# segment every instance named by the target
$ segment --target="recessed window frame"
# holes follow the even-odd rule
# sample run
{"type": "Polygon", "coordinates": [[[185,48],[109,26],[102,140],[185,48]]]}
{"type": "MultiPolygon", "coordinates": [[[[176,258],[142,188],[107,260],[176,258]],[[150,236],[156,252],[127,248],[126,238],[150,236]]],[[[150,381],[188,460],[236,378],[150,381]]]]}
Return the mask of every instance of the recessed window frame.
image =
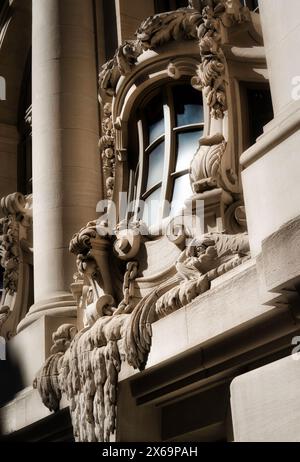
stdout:
{"type": "Polygon", "coordinates": [[[186,125],[177,126],[176,121],[176,115],[173,91],[174,86],[190,86],[190,82],[188,78],[183,78],[179,81],[173,82],[168,82],[164,85],[158,85],[150,90],[140,106],[136,113],[136,122],[138,129],[138,146],[139,152],[137,166],[134,175],[137,181],[135,187],[133,184],[135,180],[131,180],[131,197],[137,200],[135,214],[138,215],[139,204],[139,200],[145,201],[156,191],[161,188],[160,202],[166,205],[161,208],[158,219],[158,223],[162,223],[163,219],[168,217],[170,211],[164,201],[171,203],[174,191],[176,180],[189,174],[190,168],[190,160],[187,164],[186,167],[176,171],[176,167],[178,155],[178,135],[190,132],[200,132],[199,139],[204,132],[205,123],[203,98],[201,92],[197,92],[199,95],[199,106],[203,108],[203,115],[199,119],[199,123],[193,123],[186,125]],[[163,96],[163,110],[165,125],[165,129],[164,133],[156,138],[153,142],[149,143],[148,132],[148,124],[143,110],[156,95],[161,93],[163,96]],[[149,156],[157,146],[164,142],[165,143],[164,156],[164,166],[162,179],[147,189],[148,172],[149,164],[149,156]]]}

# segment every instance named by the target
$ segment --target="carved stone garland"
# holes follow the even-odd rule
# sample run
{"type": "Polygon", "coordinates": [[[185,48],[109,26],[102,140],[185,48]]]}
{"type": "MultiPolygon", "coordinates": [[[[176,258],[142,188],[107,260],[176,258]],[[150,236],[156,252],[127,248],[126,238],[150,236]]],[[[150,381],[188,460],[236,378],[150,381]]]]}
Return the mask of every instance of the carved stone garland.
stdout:
{"type": "Polygon", "coordinates": [[[28,231],[32,226],[31,210],[31,196],[25,197],[19,193],[15,193],[1,199],[1,207],[4,217],[0,221],[0,261],[1,265],[4,269],[3,284],[3,291],[0,306],[0,335],[4,336],[8,338],[14,335],[17,323],[21,320],[22,312],[25,309],[21,305],[27,302],[20,299],[18,304],[16,299],[18,290],[20,290],[19,283],[21,279],[20,269],[23,253],[29,250],[28,231]],[[14,323],[13,321],[7,330],[5,325],[10,317],[14,314],[14,323]]]}
{"type": "Polygon", "coordinates": [[[115,155],[115,130],[113,126],[112,114],[112,110],[111,103],[105,103],[103,111],[102,136],[100,139],[99,146],[101,153],[103,165],[102,163],[107,199],[112,199],[113,192],[114,188],[115,176],[115,164],[116,160],[115,155]]]}
{"type": "MultiPolygon", "coordinates": [[[[85,328],[72,339],[69,335],[70,328],[62,328],[55,336],[56,345],[58,338],[63,346],[70,341],[70,346],[65,352],[53,346],[55,354],[49,358],[35,380],[34,386],[38,388],[44,403],[50,410],[57,410],[62,393],[69,400],[75,439],[79,441],[89,441],[109,442],[116,429],[116,414],[118,375],[123,361],[142,370],[146,364],[151,345],[152,323],[190,303],[193,299],[209,290],[211,281],[244,262],[249,256],[249,247],[247,234],[231,236],[219,234],[211,234],[200,237],[195,237],[188,247],[183,250],[176,264],[177,272],[176,276],[159,286],[135,305],[130,297],[130,285],[138,274],[135,262],[128,264],[124,282],[124,299],[117,310],[108,304],[107,311],[103,310],[90,328],[85,328]],[[68,334],[61,338],[60,331],[68,334]]],[[[82,273],[82,262],[88,258],[88,254],[93,246],[90,240],[92,227],[90,223],[86,232],[81,231],[73,240],[72,248],[78,255],[79,265],[82,273]]],[[[91,283],[99,277],[94,270],[91,283]]],[[[81,296],[84,297],[84,288],[81,296]]]]}
{"type": "Polygon", "coordinates": [[[114,96],[117,84],[121,76],[126,76],[131,72],[139,57],[144,51],[156,48],[172,40],[199,40],[201,63],[198,67],[197,74],[192,80],[192,84],[195,88],[204,92],[208,105],[211,109],[211,116],[217,119],[223,118],[227,108],[225,82],[225,60],[221,45],[222,41],[221,27],[227,27],[249,20],[249,10],[241,5],[240,0],[205,0],[201,1],[191,0],[188,7],[173,11],[152,16],[144,21],[136,32],[137,40],[127,41],[119,47],[113,59],[102,67],[99,76],[100,93],[104,93],[110,97],[114,96]]]}

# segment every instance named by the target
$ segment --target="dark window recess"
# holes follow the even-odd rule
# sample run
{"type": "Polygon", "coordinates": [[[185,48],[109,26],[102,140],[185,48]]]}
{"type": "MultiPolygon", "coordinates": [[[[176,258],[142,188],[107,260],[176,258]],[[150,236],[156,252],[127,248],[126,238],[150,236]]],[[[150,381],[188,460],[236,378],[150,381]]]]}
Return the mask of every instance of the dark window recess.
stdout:
{"type": "Polygon", "coordinates": [[[115,1],[109,0],[104,0],[103,3],[104,30],[105,44],[105,56],[107,61],[112,59],[118,47],[117,24],[115,1]]]}
{"type": "Polygon", "coordinates": [[[265,88],[247,88],[247,98],[249,114],[249,139],[250,145],[254,144],[259,136],[263,134],[263,130],[264,126],[268,124],[274,117],[272,101],[271,97],[270,90],[265,88]]]}
{"type": "Polygon", "coordinates": [[[169,11],[171,11],[188,6],[188,0],[155,0],[155,13],[161,13],[169,11]]]}
{"type": "Polygon", "coordinates": [[[2,10],[4,7],[8,2],[7,0],[0,0],[0,15],[2,12],[2,10]]]}
{"type": "Polygon", "coordinates": [[[18,149],[18,191],[26,195],[32,193],[32,139],[31,116],[32,93],[31,92],[32,75],[31,68],[32,62],[31,51],[28,57],[21,90],[21,97],[19,105],[19,118],[18,127],[20,138],[18,149]]]}
{"type": "Polygon", "coordinates": [[[247,6],[249,9],[253,11],[257,9],[258,7],[258,0],[240,0],[240,1],[243,6],[247,6]]]}
{"type": "Polygon", "coordinates": [[[4,274],[4,269],[1,265],[0,263],[0,292],[3,288],[4,280],[3,282],[4,274]]]}

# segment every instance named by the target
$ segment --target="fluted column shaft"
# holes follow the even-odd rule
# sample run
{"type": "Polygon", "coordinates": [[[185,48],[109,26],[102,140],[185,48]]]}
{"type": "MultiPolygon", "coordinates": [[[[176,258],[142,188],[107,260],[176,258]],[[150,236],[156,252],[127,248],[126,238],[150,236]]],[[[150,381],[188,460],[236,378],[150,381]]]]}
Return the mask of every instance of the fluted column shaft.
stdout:
{"type": "Polygon", "coordinates": [[[75,261],[68,249],[70,240],[73,234],[95,217],[97,202],[100,198],[100,161],[97,147],[99,135],[98,105],[97,98],[97,73],[95,43],[95,36],[92,0],[33,0],[32,76],[33,80],[33,181],[34,267],[35,304],[30,311],[29,317],[52,308],[56,313],[60,310],[65,310],[65,314],[69,315],[71,310],[75,310],[74,301],[70,293],[70,285],[75,269],[75,261]]]}

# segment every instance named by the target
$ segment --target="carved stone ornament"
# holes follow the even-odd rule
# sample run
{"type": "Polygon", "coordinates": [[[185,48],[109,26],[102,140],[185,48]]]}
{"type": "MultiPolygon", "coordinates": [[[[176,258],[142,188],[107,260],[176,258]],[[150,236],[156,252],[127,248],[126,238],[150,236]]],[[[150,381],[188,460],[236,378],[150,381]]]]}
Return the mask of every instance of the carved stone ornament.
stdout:
{"type": "Polygon", "coordinates": [[[145,51],[149,49],[153,49],[166,43],[172,40],[189,39],[197,40],[197,26],[201,25],[202,19],[200,11],[189,8],[183,8],[175,11],[159,14],[150,17],[143,22],[136,33],[137,39],[132,41],[127,41],[119,47],[113,59],[104,65],[101,69],[99,76],[100,91],[104,92],[108,95],[113,97],[118,82],[121,76],[129,75],[137,61],[138,57],[145,51]]]}
{"type": "MultiPolygon", "coordinates": [[[[121,224],[117,227],[115,239],[109,237],[105,227],[94,221],[74,235],[69,250],[77,256],[77,270],[72,288],[78,307],[78,320],[83,319],[77,334],[67,326],[61,328],[54,337],[54,354],[48,359],[34,382],[47,408],[57,411],[62,394],[69,401],[75,441],[108,442],[112,440],[116,430],[118,378],[123,361],[140,371],[146,367],[152,339],[152,324],[167,315],[190,304],[194,299],[210,290],[212,281],[246,261],[250,253],[247,233],[233,235],[218,233],[196,235],[178,225],[173,233],[171,242],[176,246],[176,255],[172,261],[171,276],[160,280],[145,292],[140,291],[142,254],[141,249],[147,253],[140,222],[129,231],[121,224]],[[123,285],[118,277],[122,271],[123,285]]],[[[193,85],[197,88],[204,91],[213,117],[222,118],[227,107],[225,93],[225,62],[221,47],[222,37],[221,28],[245,20],[244,10],[239,1],[215,0],[189,1],[189,7],[153,16],[146,20],[137,31],[137,40],[128,41],[118,49],[113,59],[102,67],[99,78],[101,90],[111,97],[115,94],[120,77],[131,73],[139,57],[145,50],[154,49],[172,40],[199,40],[201,60],[193,85]]],[[[222,191],[222,159],[226,150],[226,142],[220,133],[202,140],[191,166],[190,176],[195,194],[218,188],[222,191]]],[[[107,104],[104,108],[103,135],[100,141],[108,197],[112,198],[115,170],[115,150],[114,139],[118,121],[113,125],[111,106],[107,104]]],[[[240,203],[228,216],[244,220],[240,203]]],[[[170,76],[177,79],[179,75],[175,64],[170,63],[168,70],[170,76]]]]}
{"type": "Polygon", "coordinates": [[[15,193],[1,199],[1,207],[4,218],[0,219],[0,261],[1,265],[4,269],[3,282],[3,290],[0,305],[0,335],[8,338],[15,334],[17,325],[25,315],[28,308],[27,303],[28,287],[26,287],[26,280],[28,285],[28,269],[25,260],[32,258],[31,251],[31,239],[30,235],[32,231],[32,196],[25,197],[19,193],[15,193]]]}
{"type": "Polygon", "coordinates": [[[235,23],[240,23],[249,20],[249,12],[247,8],[243,7],[238,0],[234,0],[230,2],[225,0],[219,1],[212,0],[207,2],[202,11],[203,22],[198,28],[198,33],[201,62],[197,70],[197,77],[192,79],[192,84],[195,89],[203,91],[207,101],[207,103],[211,110],[211,116],[216,119],[222,119],[227,109],[225,81],[225,58],[222,49],[222,38],[221,27],[230,27],[235,23]]]}
{"type": "MultiPolygon", "coordinates": [[[[119,47],[113,59],[102,66],[99,76],[100,95],[104,93],[111,97],[115,95],[116,87],[120,77],[130,74],[137,63],[138,58],[144,51],[157,48],[171,41],[186,40],[199,40],[201,63],[198,67],[197,74],[192,80],[192,86],[198,90],[203,91],[211,111],[211,116],[217,119],[223,118],[227,108],[225,82],[226,67],[224,55],[222,49],[222,27],[230,27],[236,23],[241,23],[249,20],[249,10],[241,5],[240,0],[205,0],[199,1],[191,0],[188,7],[169,12],[158,14],[150,17],[143,22],[136,33],[137,40],[127,41],[119,47]]],[[[173,78],[179,78],[175,68],[171,65],[168,69],[169,75],[173,78]]]]}
{"type": "MultiPolygon", "coordinates": [[[[62,394],[69,400],[74,433],[76,441],[99,442],[109,442],[116,431],[116,414],[118,377],[123,361],[141,370],[145,367],[151,346],[152,323],[185,306],[210,289],[210,282],[239,265],[249,258],[249,246],[247,234],[242,234],[233,236],[221,234],[209,234],[193,238],[187,247],[183,249],[176,263],[177,274],[153,289],[139,301],[135,296],[135,281],[138,275],[138,263],[134,261],[127,263],[123,285],[123,299],[116,308],[112,306],[102,312],[72,339],[71,328],[63,327],[54,336],[53,355],[48,359],[35,380],[34,386],[38,388],[44,403],[50,410],[57,410],[62,394]]],[[[85,291],[92,288],[95,281],[100,282],[98,265],[93,267],[93,271],[88,267],[94,245],[96,225],[93,221],[72,240],[71,248],[78,256],[78,279],[86,277],[86,271],[90,274],[81,287],[81,295],[77,298],[80,307],[85,291]]]]}
{"type": "Polygon", "coordinates": [[[99,223],[95,221],[90,223],[72,238],[70,245],[70,251],[77,256],[77,262],[76,285],[80,280],[82,287],[82,291],[80,297],[74,297],[77,299],[80,311],[84,314],[84,326],[91,326],[102,316],[107,315],[111,315],[113,312],[114,301],[112,283],[110,275],[108,259],[108,250],[110,243],[106,236],[100,235],[99,223]]]}
{"type": "Polygon", "coordinates": [[[217,134],[210,137],[200,138],[200,145],[191,163],[190,172],[190,177],[193,191],[196,193],[201,193],[221,186],[222,179],[221,176],[221,162],[226,149],[226,143],[222,134],[217,134]]]}
{"type": "Polygon", "coordinates": [[[104,179],[106,191],[106,195],[108,199],[112,199],[114,187],[115,177],[115,164],[116,160],[115,149],[115,130],[113,126],[112,113],[112,108],[110,103],[106,103],[103,109],[102,136],[99,142],[99,146],[102,158],[102,166],[104,175],[104,179]]]}

